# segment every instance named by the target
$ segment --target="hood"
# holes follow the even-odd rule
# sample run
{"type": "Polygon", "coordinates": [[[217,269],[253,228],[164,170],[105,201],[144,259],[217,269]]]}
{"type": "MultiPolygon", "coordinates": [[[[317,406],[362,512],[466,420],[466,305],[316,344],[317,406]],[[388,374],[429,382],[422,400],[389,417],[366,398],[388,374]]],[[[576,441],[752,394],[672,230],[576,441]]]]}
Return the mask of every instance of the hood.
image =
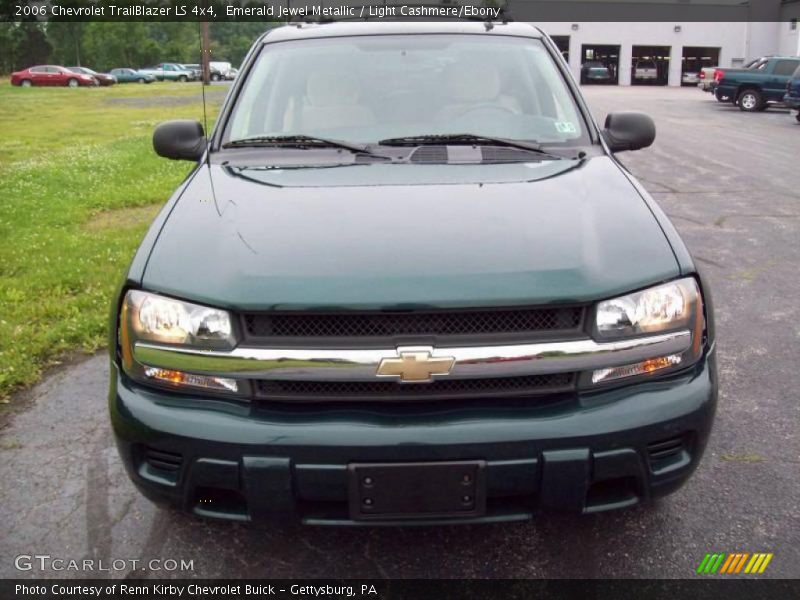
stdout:
{"type": "Polygon", "coordinates": [[[244,309],[295,309],[451,307],[521,305],[590,301],[630,291],[680,274],[673,252],[651,211],[614,161],[603,156],[579,161],[568,160],[489,165],[359,165],[306,169],[252,169],[215,165],[199,167],[165,223],[149,257],[142,284],[144,288],[216,306],[244,309]]]}

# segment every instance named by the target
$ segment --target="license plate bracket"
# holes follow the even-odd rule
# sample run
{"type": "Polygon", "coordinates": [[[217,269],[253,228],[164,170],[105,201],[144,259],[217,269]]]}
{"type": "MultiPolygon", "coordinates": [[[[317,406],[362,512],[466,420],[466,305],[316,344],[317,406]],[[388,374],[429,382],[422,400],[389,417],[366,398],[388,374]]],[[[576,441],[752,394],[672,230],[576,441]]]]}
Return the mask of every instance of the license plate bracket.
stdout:
{"type": "Polygon", "coordinates": [[[360,463],[348,465],[350,515],[353,520],[425,519],[482,516],[486,511],[485,482],[485,461],[449,461],[443,462],[393,463],[360,463]]]}

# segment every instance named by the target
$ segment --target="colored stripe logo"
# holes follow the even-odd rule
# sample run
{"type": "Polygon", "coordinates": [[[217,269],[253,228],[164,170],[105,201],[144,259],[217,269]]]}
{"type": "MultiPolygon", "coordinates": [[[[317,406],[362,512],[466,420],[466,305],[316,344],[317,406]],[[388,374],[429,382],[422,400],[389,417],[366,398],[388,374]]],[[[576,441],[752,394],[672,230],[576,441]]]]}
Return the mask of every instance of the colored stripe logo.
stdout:
{"type": "Polygon", "coordinates": [[[706,553],[703,559],[695,571],[699,574],[759,574],[764,572],[767,566],[773,557],[773,553],[706,553]]]}

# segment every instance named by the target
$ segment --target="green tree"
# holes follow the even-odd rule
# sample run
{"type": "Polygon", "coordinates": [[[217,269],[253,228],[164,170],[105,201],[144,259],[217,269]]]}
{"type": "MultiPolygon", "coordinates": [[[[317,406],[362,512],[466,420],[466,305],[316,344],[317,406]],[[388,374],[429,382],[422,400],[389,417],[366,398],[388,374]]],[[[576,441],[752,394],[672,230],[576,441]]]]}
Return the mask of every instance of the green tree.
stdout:
{"type": "Polygon", "coordinates": [[[157,44],[160,50],[158,62],[197,63],[201,60],[200,43],[200,24],[196,22],[155,22],[147,24],[149,38],[157,44]]]}
{"type": "Polygon", "coordinates": [[[106,71],[116,67],[128,67],[139,68],[160,60],[161,52],[158,42],[151,37],[148,24],[141,22],[112,23],[108,22],[91,22],[86,24],[83,37],[84,56],[83,63],[99,71],[106,71]]]}
{"type": "MultiPolygon", "coordinates": [[[[201,60],[200,47],[199,22],[73,22],[52,20],[46,23],[30,22],[18,23],[0,22],[0,73],[6,73],[19,68],[50,62],[68,66],[81,64],[102,71],[124,66],[138,68],[165,61],[197,63],[201,60]]],[[[212,22],[210,26],[211,60],[231,62],[235,66],[239,65],[255,40],[274,23],[251,22],[212,22]]]]}
{"type": "Polygon", "coordinates": [[[10,30],[11,70],[16,70],[39,64],[48,64],[52,51],[52,47],[46,37],[45,23],[26,21],[17,24],[10,30]]]}
{"type": "Polygon", "coordinates": [[[13,70],[14,50],[12,42],[13,30],[17,24],[6,22],[0,22],[0,74],[7,74],[13,70]]]}
{"type": "Polygon", "coordinates": [[[244,57],[254,42],[272,24],[266,24],[259,22],[215,22],[210,24],[211,52],[211,60],[226,61],[230,62],[235,66],[240,65],[244,57]]]}
{"type": "Polygon", "coordinates": [[[53,48],[51,60],[59,65],[78,66],[84,64],[83,41],[85,22],[77,21],[49,21],[46,30],[47,38],[53,48]]]}

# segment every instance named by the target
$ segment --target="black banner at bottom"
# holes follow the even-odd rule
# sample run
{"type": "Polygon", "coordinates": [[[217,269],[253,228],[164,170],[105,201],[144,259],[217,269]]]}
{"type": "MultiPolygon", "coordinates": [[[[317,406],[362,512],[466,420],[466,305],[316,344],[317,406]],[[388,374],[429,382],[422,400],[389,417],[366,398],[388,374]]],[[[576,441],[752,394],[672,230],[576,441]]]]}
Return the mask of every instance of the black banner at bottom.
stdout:
{"type": "Polygon", "coordinates": [[[315,580],[203,580],[198,579],[148,580],[94,580],[21,579],[17,580],[0,580],[0,596],[3,600],[33,598],[41,600],[156,600],[189,599],[218,600],[298,600],[321,599],[390,600],[405,599],[434,600],[455,598],[460,600],[495,599],[544,600],[557,599],[618,600],[624,598],[645,598],[649,600],[704,599],[747,600],[800,598],[800,580],[731,579],[653,580],[315,580]]]}

